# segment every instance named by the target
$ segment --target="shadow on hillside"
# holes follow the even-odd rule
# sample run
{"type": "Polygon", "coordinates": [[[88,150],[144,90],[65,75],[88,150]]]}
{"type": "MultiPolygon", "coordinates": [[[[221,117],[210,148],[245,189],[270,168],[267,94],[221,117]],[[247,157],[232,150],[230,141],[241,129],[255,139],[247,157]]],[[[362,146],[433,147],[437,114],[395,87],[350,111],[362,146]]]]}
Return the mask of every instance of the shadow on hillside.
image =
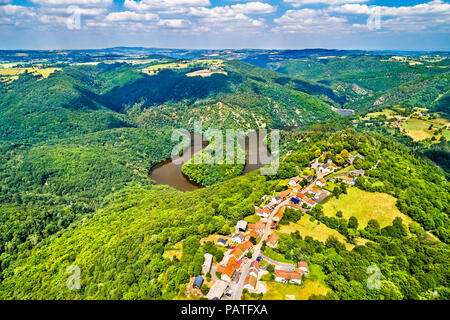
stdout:
{"type": "Polygon", "coordinates": [[[110,108],[116,111],[122,111],[124,105],[131,104],[144,100],[146,101],[146,105],[151,105],[162,104],[171,101],[175,103],[188,99],[193,100],[205,98],[220,92],[225,92],[229,91],[229,78],[222,74],[215,74],[204,78],[199,76],[193,77],[188,77],[183,74],[169,70],[164,70],[155,75],[151,76],[145,75],[141,78],[133,82],[120,87],[116,87],[111,90],[102,96],[97,96],[97,101],[110,108]]]}

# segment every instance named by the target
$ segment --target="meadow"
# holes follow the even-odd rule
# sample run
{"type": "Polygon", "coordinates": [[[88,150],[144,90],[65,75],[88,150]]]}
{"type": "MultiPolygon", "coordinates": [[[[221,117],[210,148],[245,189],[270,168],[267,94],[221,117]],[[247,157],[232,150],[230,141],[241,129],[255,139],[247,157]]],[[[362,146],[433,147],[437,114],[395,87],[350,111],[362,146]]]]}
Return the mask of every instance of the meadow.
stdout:
{"type": "Polygon", "coordinates": [[[393,220],[397,217],[400,217],[407,225],[411,222],[410,218],[400,212],[395,205],[397,200],[396,198],[390,195],[382,193],[374,193],[368,192],[355,188],[349,188],[346,194],[342,194],[339,199],[333,198],[331,199],[324,205],[323,210],[326,216],[335,216],[337,211],[342,211],[344,218],[348,219],[352,216],[356,217],[359,223],[360,227],[365,227],[370,219],[374,219],[378,221],[381,227],[391,225],[393,220]]]}

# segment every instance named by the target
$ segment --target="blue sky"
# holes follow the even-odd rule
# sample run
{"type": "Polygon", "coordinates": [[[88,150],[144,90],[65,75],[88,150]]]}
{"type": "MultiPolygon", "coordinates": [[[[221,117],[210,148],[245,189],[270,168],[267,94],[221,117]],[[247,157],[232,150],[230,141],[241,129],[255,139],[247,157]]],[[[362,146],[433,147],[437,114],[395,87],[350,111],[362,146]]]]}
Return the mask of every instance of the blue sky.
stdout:
{"type": "Polygon", "coordinates": [[[102,48],[116,46],[133,46],[183,48],[313,48],[362,49],[437,50],[450,50],[450,2],[442,0],[421,1],[417,0],[390,1],[386,0],[176,0],[0,0],[0,49],[11,49],[102,48]]]}

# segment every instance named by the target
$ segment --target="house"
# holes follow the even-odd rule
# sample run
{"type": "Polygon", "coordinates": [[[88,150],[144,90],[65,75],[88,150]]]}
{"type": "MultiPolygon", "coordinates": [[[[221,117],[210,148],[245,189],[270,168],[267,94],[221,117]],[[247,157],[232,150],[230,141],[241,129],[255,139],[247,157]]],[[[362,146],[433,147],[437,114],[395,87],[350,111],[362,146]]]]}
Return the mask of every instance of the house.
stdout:
{"type": "Polygon", "coordinates": [[[196,277],[193,284],[193,288],[197,288],[200,289],[204,281],[203,277],[200,275],[196,277]]]}
{"type": "Polygon", "coordinates": [[[202,266],[202,271],[205,275],[209,272],[210,272],[211,267],[213,259],[213,256],[211,254],[207,253],[205,253],[204,256],[204,262],[202,266]]]}
{"type": "Polygon", "coordinates": [[[225,281],[217,280],[213,285],[206,296],[207,299],[212,300],[219,300],[222,296],[228,286],[228,283],[224,282],[225,281]]]}
{"type": "Polygon", "coordinates": [[[271,203],[276,204],[280,203],[282,199],[281,198],[278,194],[277,197],[276,195],[273,199],[272,197],[271,203]]]}
{"type": "Polygon", "coordinates": [[[257,278],[249,274],[246,278],[244,282],[244,288],[250,290],[256,290],[257,278]]]}
{"type": "Polygon", "coordinates": [[[258,275],[260,267],[260,262],[256,261],[253,261],[250,266],[249,273],[249,275],[253,276],[257,278],[258,278],[258,275]]]}
{"type": "Polygon", "coordinates": [[[252,237],[256,239],[258,239],[259,235],[260,236],[257,232],[253,230],[253,231],[250,232],[246,234],[245,239],[247,241],[249,241],[252,237]]]}
{"type": "Polygon", "coordinates": [[[222,238],[219,238],[217,241],[217,245],[225,246],[227,242],[227,240],[222,238]]]}
{"type": "Polygon", "coordinates": [[[265,224],[264,224],[260,222],[256,222],[258,223],[249,224],[248,226],[248,230],[250,231],[254,231],[259,232],[257,233],[263,232],[264,228],[265,228],[265,224]]]}
{"type": "Polygon", "coordinates": [[[243,234],[242,233],[238,233],[232,236],[232,241],[237,243],[239,244],[245,241],[245,238],[243,234]]]}
{"type": "Polygon", "coordinates": [[[290,283],[294,283],[301,284],[302,274],[296,271],[292,272],[288,272],[279,270],[276,270],[275,273],[275,281],[280,282],[290,283]]]}
{"type": "Polygon", "coordinates": [[[297,176],[292,178],[291,178],[288,183],[288,185],[293,187],[297,185],[297,184],[300,179],[301,178],[297,176]]]}
{"type": "Polygon", "coordinates": [[[303,261],[299,261],[298,264],[298,269],[303,271],[306,274],[310,273],[309,272],[308,265],[307,263],[303,261]]]}
{"type": "MultiPolygon", "coordinates": [[[[221,276],[221,280],[229,282],[231,282],[231,280],[236,270],[234,266],[233,265],[229,265],[224,268],[222,273],[221,276]]],[[[218,270],[220,273],[219,269],[218,267],[218,270]]]]}
{"type": "Polygon", "coordinates": [[[347,176],[340,176],[336,178],[340,179],[343,183],[345,183],[349,185],[353,185],[355,184],[355,180],[354,179],[347,176]]]}
{"type": "Polygon", "coordinates": [[[326,174],[331,172],[332,170],[331,164],[331,160],[330,159],[327,163],[319,165],[318,167],[318,171],[323,174],[326,174]]]}
{"type": "Polygon", "coordinates": [[[309,198],[305,195],[301,193],[299,193],[298,195],[297,193],[298,199],[299,197],[301,201],[307,205],[312,208],[313,207],[317,204],[316,202],[309,198]]]}
{"type": "Polygon", "coordinates": [[[263,218],[267,218],[268,217],[270,213],[270,209],[266,208],[264,209],[258,208],[260,207],[255,207],[256,211],[256,214],[261,217],[263,218]]]}
{"type": "Polygon", "coordinates": [[[292,190],[290,189],[288,189],[278,194],[279,197],[283,199],[289,196],[292,192],[292,190]]]}
{"type": "Polygon", "coordinates": [[[245,231],[247,227],[247,222],[244,220],[239,220],[236,225],[236,232],[243,231],[241,232],[245,232],[245,231]]]}
{"type": "Polygon", "coordinates": [[[277,224],[282,218],[284,213],[285,207],[281,207],[274,215],[272,221],[277,224]]]}
{"type": "MultiPolygon", "coordinates": [[[[236,263],[244,254],[244,251],[237,247],[231,251],[228,256],[229,258],[234,260],[234,262],[230,263],[232,264],[236,263]]],[[[230,264],[228,260],[227,265],[230,264]]]]}
{"type": "Polygon", "coordinates": [[[296,198],[292,198],[291,197],[290,202],[296,205],[299,205],[300,204],[300,200],[296,198]]]}
{"type": "Polygon", "coordinates": [[[326,181],[322,178],[321,178],[316,181],[316,185],[320,187],[324,187],[326,183],[326,181]]]}
{"type": "Polygon", "coordinates": [[[246,241],[236,247],[245,253],[244,254],[248,252],[253,246],[253,245],[250,241],[246,241]]]}
{"type": "Polygon", "coordinates": [[[243,264],[244,260],[242,259],[241,259],[237,261],[234,266],[235,266],[235,267],[238,272],[243,264]]]}
{"type": "Polygon", "coordinates": [[[306,178],[307,181],[310,182],[313,180],[313,176],[312,175],[308,175],[306,178]]]}
{"type": "Polygon", "coordinates": [[[276,246],[278,242],[278,236],[276,234],[272,233],[268,238],[266,242],[267,245],[272,248],[276,247],[276,246]]]}
{"type": "Polygon", "coordinates": [[[318,197],[322,192],[322,191],[313,187],[307,192],[310,194],[314,196],[314,197],[318,197]]]}

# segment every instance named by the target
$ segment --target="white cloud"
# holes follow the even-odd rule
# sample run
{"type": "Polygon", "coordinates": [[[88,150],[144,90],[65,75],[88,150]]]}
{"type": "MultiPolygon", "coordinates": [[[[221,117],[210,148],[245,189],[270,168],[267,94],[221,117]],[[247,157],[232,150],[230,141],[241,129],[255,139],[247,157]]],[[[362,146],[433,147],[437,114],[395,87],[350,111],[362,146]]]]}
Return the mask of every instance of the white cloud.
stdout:
{"type": "Polygon", "coordinates": [[[333,7],[328,9],[329,12],[335,12],[349,14],[363,14],[367,15],[371,13],[375,9],[379,9],[381,14],[385,16],[396,16],[419,15],[442,13],[445,14],[450,15],[450,4],[444,2],[440,0],[435,0],[430,2],[416,5],[412,6],[390,7],[384,6],[370,6],[358,4],[346,4],[341,6],[333,7]]]}
{"type": "Polygon", "coordinates": [[[370,1],[368,0],[283,0],[283,2],[287,3],[294,7],[300,7],[304,5],[319,4],[338,5],[342,4],[355,3],[362,3],[370,1]]]}
{"type": "Polygon", "coordinates": [[[38,4],[42,6],[68,6],[72,5],[85,6],[110,6],[113,4],[113,0],[29,0],[32,2],[36,4],[38,4]]]}
{"type": "Polygon", "coordinates": [[[291,33],[300,32],[305,32],[310,33],[326,31],[331,32],[341,29],[347,24],[347,18],[330,16],[325,10],[305,9],[300,9],[298,10],[288,10],[279,18],[274,19],[274,22],[279,25],[272,30],[291,33]]]}
{"type": "Polygon", "coordinates": [[[248,2],[244,4],[236,4],[231,6],[231,9],[236,10],[234,11],[246,14],[264,14],[271,13],[275,11],[276,11],[276,7],[270,5],[266,3],[258,2],[248,2]]]}
{"type": "Polygon", "coordinates": [[[159,19],[158,15],[151,13],[138,13],[131,11],[123,11],[121,12],[112,12],[107,15],[105,19],[108,21],[156,21],[159,19]]]}
{"type": "Polygon", "coordinates": [[[151,10],[159,12],[164,12],[168,14],[173,14],[186,13],[188,8],[195,7],[205,7],[211,5],[209,0],[143,0],[139,1],[129,0],[125,0],[124,5],[127,8],[131,10],[142,11],[147,11],[151,10]]]}
{"type": "Polygon", "coordinates": [[[163,27],[174,29],[182,29],[187,28],[191,26],[191,22],[189,20],[181,19],[162,19],[158,21],[157,25],[163,27]]]}

